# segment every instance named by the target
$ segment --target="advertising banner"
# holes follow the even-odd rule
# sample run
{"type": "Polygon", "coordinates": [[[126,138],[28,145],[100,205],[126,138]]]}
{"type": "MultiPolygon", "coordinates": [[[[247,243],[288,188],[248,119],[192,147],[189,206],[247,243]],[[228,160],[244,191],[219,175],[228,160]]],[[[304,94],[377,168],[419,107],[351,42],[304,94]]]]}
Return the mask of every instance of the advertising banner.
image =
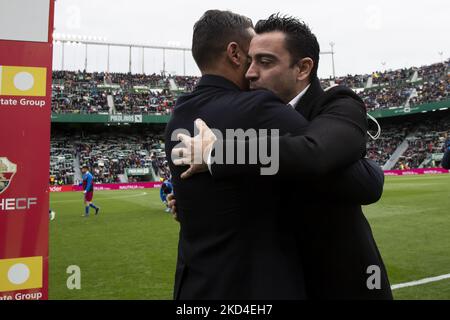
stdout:
{"type": "Polygon", "coordinates": [[[0,300],[48,299],[48,249],[49,201],[48,188],[51,108],[52,43],[54,0],[0,0],[0,300]]]}
{"type": "MultiPolygon", "coordinates": [[[[104,184],[95,184],[95,191],[118,190],[127,190],[140,189],[159,188],[162,186],[161,182],[138,182],[136,183],[126,183],[104,184]]],[[[62,186],[50,186],[50,192],[64,192],[83,191],[82,186],[72,185],[64,185],[62,186]]]]}
{"type": "Polygon", "coordinates": [[[435,174],[446,174],[450,173],[448,169],[438,168],[423,168],[419,169],[399,170],[387,170],[383,173],[387,176],[401,176],[414,175],[435,174]]]}

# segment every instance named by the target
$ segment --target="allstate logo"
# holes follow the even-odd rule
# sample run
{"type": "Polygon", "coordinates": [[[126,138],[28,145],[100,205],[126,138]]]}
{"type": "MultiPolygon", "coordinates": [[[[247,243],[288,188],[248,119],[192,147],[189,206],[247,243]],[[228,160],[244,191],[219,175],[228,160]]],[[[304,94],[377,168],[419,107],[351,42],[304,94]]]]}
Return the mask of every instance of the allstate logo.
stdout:
{"type": "Polygon", "coordinates": [[[11,183],[15,174],[17,171],[17,165],[11,162],[8,158],[4,157],[0,157],[0,194],[7,190],[11,183]]]}

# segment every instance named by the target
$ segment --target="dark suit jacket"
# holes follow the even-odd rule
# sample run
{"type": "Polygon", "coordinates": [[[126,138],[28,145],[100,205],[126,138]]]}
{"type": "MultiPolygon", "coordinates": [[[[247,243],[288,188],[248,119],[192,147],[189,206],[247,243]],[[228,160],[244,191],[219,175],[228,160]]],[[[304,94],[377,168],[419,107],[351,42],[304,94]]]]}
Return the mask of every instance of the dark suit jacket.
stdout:
{"type": "MultiPolygon", "coordinates": [[[[257,178],[234,177],[215,182],[210,173],[199,174],[187,180],[181,180],[180,175],[187,167],[175,167],[171,158],[169,163],[172,174],[174,192],[177,198],[177,208],[180,225],[179,251],[175,281],[174,299],[306,299],[302,267],[296,233],[290,219],[286,218],[288,207],[278,182],[274,182],[269,178],[261,181],[257,178]],[[264,201],[251,201],[258,198],[264,201]]],[[[211,128],[219,129],[224,135],[226,129],[240,128],[244,130],[266,128],[280,129],[281,133],[292,132],[307,125],[307,121],[292,108],[288,108],[274,95],[267,91],[242,92],[234,84],[222,77],[205,75],[192,93],[179,98],[170,121],[166,128],[166,154],[170,155],[171,151],[178,141],[171,141],[172,131],[182,128],[188,130],[192,136],[194,120],[201,117],[211,128]]]]}
{"type": "Polygon", "coordinates": [[[450,169],[450,149],[446,150],[442,159],[441,164],[444,169],[450,169]]]}
{"type": "MultiPolygon", "coordinates": [[[[180,175],[187,167],[175,167],[170,160],[179,218],[181,224],[174,299],[298,299],[305,298],[301,258],[297,236],[298,228],[287,215],[289,208],[285,189],[280,187],[280,181],[272,177],[234,177],[215,182],[207,172],[187,180],[180,180],[180,175]]],[[[241,92],[235,85],[223,78],[215,76],[204,76],[194,92],[178,99],[174,113],[166,129],[166,151],[169,155],[177,142],[170,140],[174,130],[184,128],[193,134],[193,121],[199,117],[206,121],[211,127],[224,131],[231,128],[252,129],[279,129],[281,133],[300,133],[307,124],[304,118],[292,109],[286,106],[271,93],[267,91],[241,92]]],[[[375,165],[360,161],[341,174],[332,186],[340,191],[349,201],[364,202],[375,202],[381,195],[383,182],[375,165]],[[361,184],[370,186],[364,189],[361,184]]],[[[288,183],[284,178],[282,182],[290,189],[294,182],[288,183]]]]}
{"type": "MultiPolygon", "coordinates": [[[[292,193],[293,210],[301,210],[296,217],[298,240],[301,250],[308,297],[315,299],[391,299],[392,295],[385,267],[373,237],[371,229],[362,212],[360,204],[342,200],[341,195],[333,197],[325,196],[324,192],[310,191],[317,189],[317,177],[324,175],[339,175],[347,170],[347,166],[365,156],[367,123],[365,107],[360,98],[350,89],[338,86],[324,92],[317,80],[312,82],[311,86],[296,106],[297,110],[311,123],[301,135],[290,134],[280,138],[280,166],[279,175],[287,177],[294,176],[302,181],[292,193]],[[367,271],[370,266],[379,266],[381,289],[368,290],[367,281],[370,276],[367,271]]],[[[212,164],[212,174],[216,179],[233,176],[257,176],[262,163],[255,165],[230,165],[212,164]]],[[[336,180],[331,178],[330,183],[322,184],[322,188],[325,192],[336,180]]],[[[237,142],[246,145],[249,142],[237,142]]],[[[362,168],[360,172],[364,172],[366,168],[362,168]]]]}

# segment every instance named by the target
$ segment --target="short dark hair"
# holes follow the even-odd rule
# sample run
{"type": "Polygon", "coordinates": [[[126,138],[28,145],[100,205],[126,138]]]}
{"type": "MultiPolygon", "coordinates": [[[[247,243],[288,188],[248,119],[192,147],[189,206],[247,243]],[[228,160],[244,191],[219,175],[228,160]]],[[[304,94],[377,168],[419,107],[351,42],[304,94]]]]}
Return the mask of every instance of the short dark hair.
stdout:
{"type": "Polygon", "coordinates": [[[316,36],[311,31],[308,25],[298,19],[291,16],[284,15],[280,15],[280,12],[269,16],[267,19],[258,21],[255,26],[255,32],[259,34],[278,31],[285,33],[286,37],[286,47],[292,58],[291,64],[292,66],[301,59],[307,57],[312,58],[314,65],[310,75],[311,80],[317,78],[317,72],[319,61],[320,48],[316,36]]]}
{"type": "Polygon", "coordinates": [[[218,55],[225,51],[230,42],[237,42],[241,47],[245,41],[251,42],[250,35],[247,29],[253,28],[253,24],[250,18],[229,11],[213,10],[208,10],[203,15],[195,24],[193,29],[192,50],[192,55],[200,70],[206,69],[215,63],[218,55]]]}

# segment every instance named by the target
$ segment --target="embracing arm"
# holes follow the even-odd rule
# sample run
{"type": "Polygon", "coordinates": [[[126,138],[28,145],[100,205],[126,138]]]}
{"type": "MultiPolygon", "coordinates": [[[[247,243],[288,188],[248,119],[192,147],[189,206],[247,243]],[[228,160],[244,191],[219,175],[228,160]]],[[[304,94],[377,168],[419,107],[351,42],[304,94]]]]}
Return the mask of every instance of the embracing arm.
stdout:
{"type": "MultiPolygon", "coordinates": [[[[289,176],[295,175],[300,176],[318,176],[325,175],[348,166],[365,156],[367,123],[365,108],[359,101],[348,97],[343,97],[327,105],[321,113],[312,120],[301,135],[286,134],[278,138],[266,137],[267,146],[279,145],[279,169],[278,174],[289,176]]],[[[258,175],[263,164],[259,162],[255,165],[230,165],[211,163],[211,173],[215,179],[236,175],[258,175]]],[[[247,147],[255,141],[248,140],[246,141],[236,141],[235,145],[247,147]]]]}
{"type": "Polygon", "coordinates": [[[311,180],[305,194],[311,194],[311,196],[328,199],[332,201],[364,205],[375,203],[381,198],[383,192],[384,182],[384,174],[381,168],[375,161],[366,158],[360,160],[353,164],[343,169],[331,174],[311,180]]]}

